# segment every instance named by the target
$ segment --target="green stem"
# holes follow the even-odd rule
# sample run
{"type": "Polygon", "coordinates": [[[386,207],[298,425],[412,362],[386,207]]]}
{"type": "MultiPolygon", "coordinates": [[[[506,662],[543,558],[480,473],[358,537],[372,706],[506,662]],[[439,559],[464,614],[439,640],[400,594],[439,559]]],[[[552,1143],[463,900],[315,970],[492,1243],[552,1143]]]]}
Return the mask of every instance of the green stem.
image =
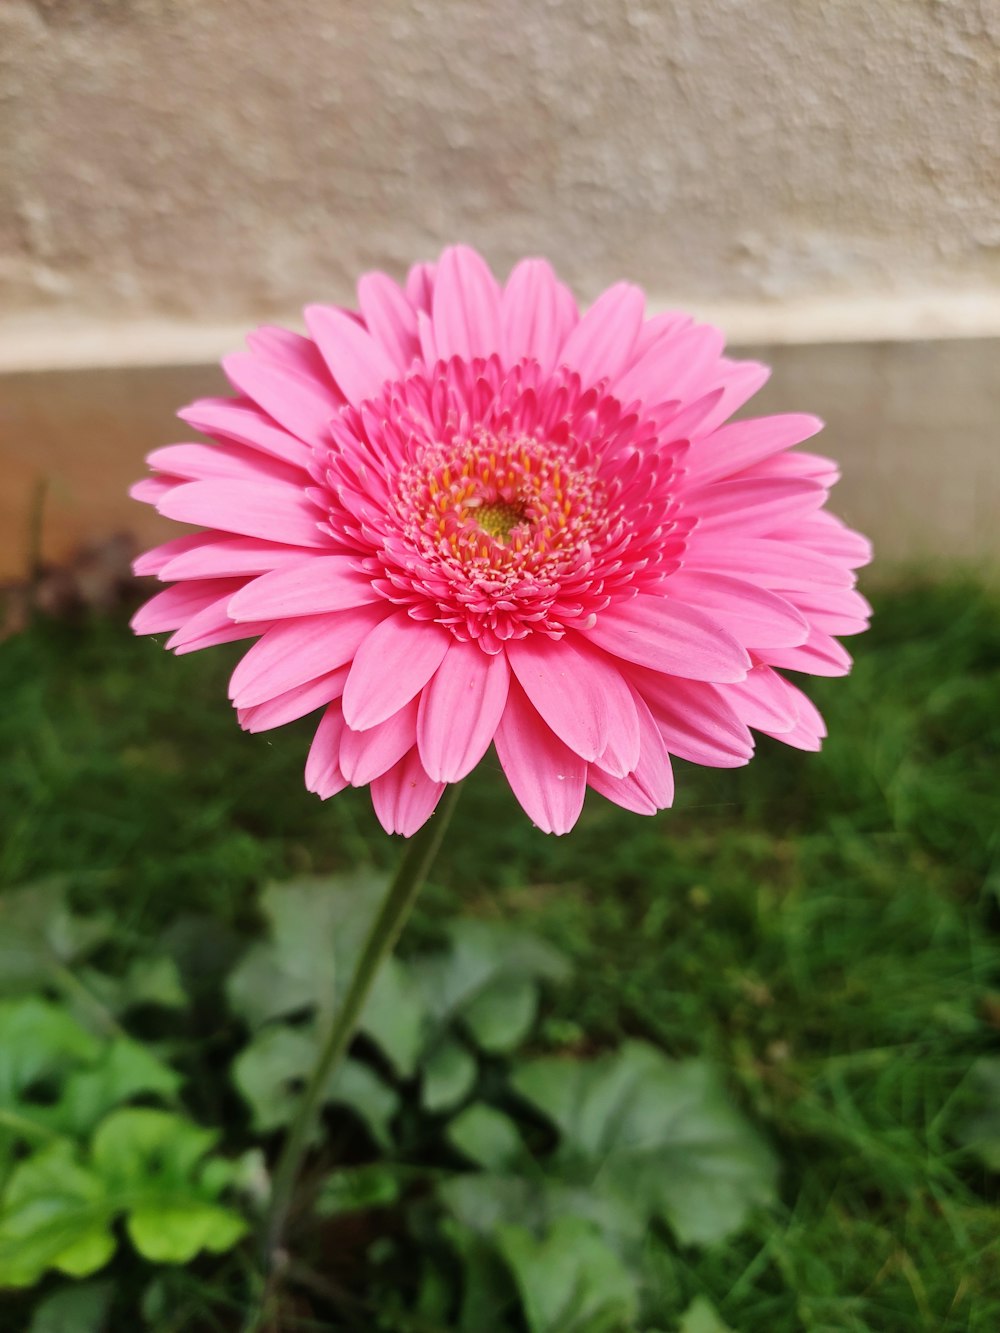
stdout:
{"type": "Polygon", "coordinates": [[[294,1188],[327,1087],[354,1034],[360,1015],[383,960],[391,953],[441,843],[458,796],[460,784],[448,785],[435,816],[411,839],[392,884],[370,928],[343,1001],[332,1021],[289,1131],[274,1174],[271,1201],[264,1234],[266,1268],[271,1271],[282,1246],[294,1188]]]}

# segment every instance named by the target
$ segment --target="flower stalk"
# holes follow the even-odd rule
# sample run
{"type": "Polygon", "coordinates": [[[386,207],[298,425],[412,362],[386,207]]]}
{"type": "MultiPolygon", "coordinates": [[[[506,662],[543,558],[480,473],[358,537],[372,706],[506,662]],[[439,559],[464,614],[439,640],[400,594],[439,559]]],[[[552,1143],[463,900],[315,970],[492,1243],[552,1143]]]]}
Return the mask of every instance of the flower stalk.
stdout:
{"type": "Polygon", "coordinates": [[[264,1262],[267,1272],[273,1272],[283,1247],[283,1241],[294,1190],[326,1089],[337,1069],[354,1034],[365,1003],[383,961],[391,953],[439,849],[452,814],[461,784],[448,785],[435,815],[411,839],[391,885],[367,935],[341,1006],[333,1015],[318,1058],[301,1099],[274,1172],[271,1200],[264,1231],[264,1262]]]}

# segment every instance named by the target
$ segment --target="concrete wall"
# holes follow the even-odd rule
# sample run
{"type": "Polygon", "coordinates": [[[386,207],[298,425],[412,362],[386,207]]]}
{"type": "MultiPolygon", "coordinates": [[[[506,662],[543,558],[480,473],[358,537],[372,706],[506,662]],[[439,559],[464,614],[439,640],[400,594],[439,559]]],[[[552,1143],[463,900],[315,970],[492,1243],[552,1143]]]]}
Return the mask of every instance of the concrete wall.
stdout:
{"type": "Polygon", "coordinates": [[[132,512],[109,497],[151,443],[171,435],[169,384],[184,398],[230,330],[268,317],[291,320],[304,300],[349,298],[356,272],[375,265],[397,271],[457,238],[479,245],[500,272],[524,252],[548,254],[585,299],[620,276],[644,283],[655,304],[684,304],[727,325],[742,344],[778,344],[774,402],[829,414],[828,450],[848,460],[857,502],[890,556],[940,552],[979,559],[1000,552],[999,526],[976,517],[997,483],[996,364],[987,334],[1000,334],[1000,7],[995,0],[134,0],[0,0],[0,450],[7,484],[0,489],[0,577],[14,568],[25,495],[44,473],[65,500],[46,533],[50,555],[132,512]],[[951,499],[942,509],[917,488],[933,480],[941,445],[949,451],[951,499]]]}

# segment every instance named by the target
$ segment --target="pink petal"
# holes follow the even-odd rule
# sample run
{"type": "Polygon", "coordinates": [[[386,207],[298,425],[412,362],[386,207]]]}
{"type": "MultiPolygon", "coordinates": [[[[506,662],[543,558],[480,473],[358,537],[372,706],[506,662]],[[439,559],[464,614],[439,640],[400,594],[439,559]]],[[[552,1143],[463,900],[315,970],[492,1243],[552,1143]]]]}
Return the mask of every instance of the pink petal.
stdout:
{"type": "Polygon", "coordinates": [[[231,384],[261,407],[278,423],[307,444],[326,447],[330,444],[329,421],[340,409],[341,403],[332,386],[328,395],[300,376],[284,367],[266,362],[251,353],[237,352],[223,358],[222,366],[231,384]]]}
{"type": "Polygon", "coordinates": [[[241,586],[242,581],[219,579],[177,584],[160,591],[136,611],[130,622],[131,627],[136,634],[158,633],[169,630],[175,630],[193,616],[219,600],[232,594],[241,586]]]}
{"type": "Polygon", "coordinates": [[[708,370],[716,366],[724,347],[724,335],[711,325],[700,325],[675,334],[666,334],[628,367],[611,388],[620,401],[626,404],[637,399],[649,405],[689,396],[703,379],[708,370]]]}
{"type": "Polygon", "coordinates": [[[515,680],[511,680],[507,703],[495,737],[497,755],[516,798],[531,820],[544,832],[560,834],[567,832],[574,826],[582,809],[585,792],[587,764],[551,732],[538,715],[515,680]]]}
{"type": "Polygon", "coordinates": [[[230,697],[238,708],[244,708],[265,702],[297,686],[329,673],[352,659],[361,643],[385,614],[384,603],[359,607],[351,610],[278,622],[247,653],[234,670],[230,683],[230,697]]]}
{"type": "Polygon", "coordinates": [[[635,770],[622,778],[613,777],[596,765],[591,765],[588,771],[588,785],[614,803],[635,813],[651,815],[672,805],[674,793],[673,775],[669,753],[658,730],[650,718],[650,730],[643,733],[641,758],[635,770]]]}
{"type": "MultiPolygon", "coordinates": [[[[242,638],[260,635],[270,628],[270,620],[247,622],[237,627],[233,623],[226,610],[231,594],[226,593],[198,612],[177,629],[164,646],[180,655],[208,646],[204,640],[210,637],[213,643],[233,641],[242,638]]],[[[206,580],[193,586],[206,586],[206,580]]]]}
{"type": "Polygon", "coordinates": [[[645,298],[641,289],[626,283],[618,283],[604,292],[570,333],[563,348],[559,362],[578,372],[584,385],[591,385],[604,378],[614,379],[627,365],[643,320],[645,298]]]}
{"type": "Polygon", "coordinates": [[[696,680],[731,681],[744,678],[751,664],[749,656],[737,640],[706,615],[682,603],[662,596],[640,594],[629,601],[610,606],[598,614],[597,623],[587,634],[589,640],[614,655],[660,672],[696,680]]]}
{"type": "Polygon", "coordinates": [[[298,376],[324,397],[330,396],[337,401],[337,394],[330,382],[328,370],[318,349],[312,339],[290,330],[275,326],[261,326],[246,335],[247,346],[261,360],[279,365],[298,376]]]}
{"type": "Polygon", "coordinates": [[[339,755],[341,740],[345,725],[340,704],[338,699],[328,707],[316,731],[308,756],[305,768],[305,788],[326,800],[350,785],[339,769],[339,755]]]}
{"type": "Polygon", "coordinates": [[[335,380],[349,402],[356,405],[378,396],[386,383],[397,378],[398,370],[389,353],[373,336],[347,314],[334,306],[310,305],[304,311],[307,324],[335,380]]]}
{"type": "Polygon", "coordinates": [[[270,628],[270,622],[252,622],[236,625],[224,616],[224,608],[215,605],[201,612],[166,641],[165,646],[179,656],[227,643],[258,637],[270,628]]]}
{"type": "Polygon", "coordinates": [[[762,654],[768,664],[784,669],[794,670],[825,677],[835,677],[848,674],[852,663],[852,657],[835,639],[819,630],[813,630],[807,643],[796,647],[768,649],[762,654]]]}
{"type": "Polygon", "coordinates": [[[715,573],[693,572],[682,569],[670,577],[666,588],[667,594],[703,611],[716,620],[740,642],[749,648],[798,645],[808,639],[810,627],[806,619],[791,602],[750,582],[715,573]]]}
{"type": "Polygon", "coordinates": [[[410,268],[405,287],[405,294],[415,310],[430,314],[437,266],[432,263],[418,263],[410,268]]]}
{"type": "Polygon", "coordinates": [[[770,588],[791,591],[811,588],[817,584],[834,587],[851,587],[854,578],[847,567],[829,556],[819,554],[796,542],[746,536],[742,533],[726,533],[722,528],[708,533],[696,529],[689,539],[684,558],[684,569],[732,574],[770,588]]]}
{"type": "Polygon", "coordinates": [[[669,752],[651,711],[638,691],[633,691],[639,735],[639,759],[631,771],[622,772],[618,769],[609,769],[604,757],[588,769],[588,784],[616,803],[639,813],[651,813],[670,806],[673,800],[674,784],[669,752]]]}
{"type": "MultiPolygon", "coordinates": [[[[133,561],[132,570],[137,577],[157,575],[174,559],[194,549],[200,548],[204,542],[204,533],[189,533],[164,543],[142,554],[133,561]]],[[[228,573],[233,571],[222,571],[228,573]]]]}
{"type": "Polygon", "coordinates": [[[823,739],[826,735],[826,728],[821,715],[812,702],[803,692],[789,682],[784,682],[791,693],[798,717],[795,727],[790,730],[765,732],[775,739],[799,749],[816,752],[821,749],[823,739]]]}
{"type": "Polygon", "coordinates": [[[355,570],[353,558],[343,555],[316,556],[263,575],[247,584],[230,603],[228,610],[232,620],[277,619],[318,614],[323,612],[344,610],[379,600],[380,594],[375,591],[369,578],[355,570]]]}
{"type": "Polygon", "coordinates": [[[728,476],[807,439],[823,429],[823,422],[817,417],[805,414],[783,414],[734,422],[721,427],[710,435],[702,437],[687,457],[685,464],[692,484],[701,485],[728,476]]]}
{"type": "Polygon", "coordinates": [[[352,729],[362,731],[388,719],[418,694],[440,665],[454,637],[436,624],[412,620],[405,611],[400,610],[381,621],[358,647],[345,690],[343,703],[345,718],[352,729]]]}
{"type": "Polygon", "coordinates": [[[849,635],[862,632],[867,629],[872,609],[867,600],[855,589],[813,587],[806,591],[796,592],[791,596],[812,627],[831,635],[849,635]]]}
{"type": "Polygon", "coordinates": [[[227,398],[209,398],[198,400],[179,411],[177,415],[193,428],[211,436],[233,441],[274,457],[305,468],[311,457],[311,451],[302,441],[271,421],[254,405],[227,398]]]}
{"type": "Polygon", "coordinates": [[[535,358],[545,373],[552,372],[559,359],[560,350],[575,320],[575,307],[571,294],[558,281],[550,265],[543,259],[525,259],[516,265],[507,281],[501,300],[501,316],[505,356],[510,364],[524,357],[535,358]]]}
{"type": "Polygon", "coordinates": [[[507,642],[507,658],[528,699],[551,730],[580,757],[591,761],[603,754],[613,736],[628,772],[638,760],[638,730],[631,690],[618,667],[579,636],[569,634],[557,642],[538,634],[507,642]]]}
{"type": "Polygon", "coordinates": [[[734,710],[745,725],[772,735],[792,730],[797,725],[798,715],[794,696],[800,692],[770,667],[758,664],[753,669],[744,681],[718,687],[722,696],[734,710]]]}
{"type": "Polygon", "coordinates": [[[465,776],[479,763],[492,741],[506,703],[509,681],[509,667],[505,654],[486,655],[475,643],[453,640],[437,670],[421,693],[417,727],[417,736],[422,764],[431,779],[454,783],[465,776]]]}
{"type": "Polygon", "coordinates": [[[684,510],[697,517],[700,531],[705,533],[719,529],[751,535],[770,535],[776,528],[801,519],[821,507],[826,498],[825,488],[811,481],[796,479],[752,479],[721,481],[683,493],[684,510]]]}
{"type": "Polygon", "coordinates": [[[734,362],[723,358],[720,364],[721,370],[714,378],[711,387],[721,388],[723,392],[717,407],[705,421],[701,429],[702,433],[707,434],[719,426],[748,401],[770,379],[771,369],[764,364],[748,361],[734,362]]]}
{"type": "Polygon", "coordinates": [[[371,796],[376,815],[387,833],[396,833],[406,837],[412,836],[433,814],[446,785],[432,781],[421,766],[417,750],[415,746],[404,758],[385,774],[375,779],[371,785],[371,796]]]}
{"type": "Polygon", "coordinates": [[[247,732],[258,733],[284,725],[307,715],[341,696],[349,668],[345,665],[334,671],[298,686],[264,703],[247,708],[238,710],[240,725],[247,732]]]}
{"type": "Polygon", "coordinates": [[[163,499],[180,486],[184,484],[182,480],[176,477],[157,476],[142,479],[131,486],[128,493],[131,498],[142,503],[158,506],[163,499]]]}
{"type": "Polygon", "coordinates": [[[713,767],[734,767],[744,765],[752,755],[754,746],[753,738],[744,723],[724,697],[723,692],[707,684],[679,679],[648,671],[633,671],[633,679],[639,692],[645,700],[671,753],[693,762],[713,767]]]}
{"type": "Polygon", "coordinates": [[[371,272],[362,276],[358,284],[358,296],[360,309],[368,329],[388,355],[398,372],[406,372],[419,352],[416,312],[414,307],[397,284],[383,272],[371,272]]]}
{"type": "Polygon", "coordinates": [[[309,547],[323,548],[329,546],[330,538],[319,529],[324,514],[299,488],[282,483],[233,480],[213,480],[184,483],[162,498],[158,506],[159,512],[168,517],[245,536],[309,547]]]}
{"type": "Polygon", "coordinates": [[[199,532],[191,535],[195,540],[171,558],[161,569],[162,579],[193,579],[262,574],[291,563],[302,563],[303,549],[299,546],[289,546],[260,540],[256,538],[199,532]]]}
{"type": "Polygon", "coordinates": [[[839,519],[827,511],[819,511],[810,515],[804,520],[785,526],[773,535],[778,538],[801,543],[813,550],[850,568],[859,567],[870,563],[873,553],[871,543],[859,533],[850,529],[839,519]]]}
{"type": "Polygon", "coordinates": [[[409,752],[416,742],[418,703],[414,698],[393,716],[361,733],[348,728],[343,732],[340,751],[340,769],[353,787],[366,786],[377,777],[385,773],[409,752]]]}
{"type": "Polygon", "coordinates": [[[433,297],[433,332],[438,356],[445,360],[455,355],[464,358],[487,357],[502,350],[499,286],[484,259],[468,246],[454,246],[445,250],[437,266],[433,297]]]}
{"type": "Polygon", "coordinates": [[[301,469],[249,449],[234,445],[181,443],[154,450],[147,458],[148,465],[160,471],[190,480],[233,478],[263,481],[272,479],[300,485],[305,479],[301,469]]]}

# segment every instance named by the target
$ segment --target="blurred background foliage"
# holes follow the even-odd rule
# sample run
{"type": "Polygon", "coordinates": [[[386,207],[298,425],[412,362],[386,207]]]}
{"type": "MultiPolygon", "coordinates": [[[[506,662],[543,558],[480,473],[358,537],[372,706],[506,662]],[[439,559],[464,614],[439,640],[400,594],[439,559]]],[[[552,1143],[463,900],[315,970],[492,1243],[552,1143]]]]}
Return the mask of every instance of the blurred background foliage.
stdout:
{"type": "MultiPolygon", "coordinates": [[[[613,1333],[619,1330],[993,1330],[1000,1322],[997,1169],[1000,1164],[1000,926],[996,770],[1000,724],[1000,597],[970,579],[911,579],[870,589],[877,615],[849,680],[811,682],[831,736],[815,757],[763,740],[749,769],[714,772],[679,763],[676,809],[646,821],[593,799],[573,836],[552,840],[528,826],[490,758],[468,782],[443,853],[328,1102],[300,1199],[287,1282],[271,1327],[613,1333]]],[[[399,849],[379,831],[363,791],[320,804],[301,788],[309,721],[264,736],[243,736],[226,704],[227,650],[175,659],[130,635],[118,610],[33,620],[1,648],[4,841],[0,859],[0,1253],[6,1327],[46,1329],[239,1329],[252,1289],[251,1229],[279,1133],[311,1055],[313,1021],[336,1001],[338,978],[399,849]]]]}

